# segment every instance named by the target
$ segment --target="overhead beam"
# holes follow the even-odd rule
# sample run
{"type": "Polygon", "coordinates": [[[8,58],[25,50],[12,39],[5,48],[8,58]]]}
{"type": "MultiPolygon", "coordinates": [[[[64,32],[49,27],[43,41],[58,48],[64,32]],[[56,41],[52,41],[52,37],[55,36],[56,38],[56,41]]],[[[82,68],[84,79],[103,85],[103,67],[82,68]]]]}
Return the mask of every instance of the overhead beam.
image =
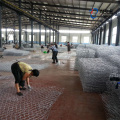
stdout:
{"type": "MultiPolygon", "coordinates": [[[[54,11],[44,10],[40,10],[43,11],[42,13],[46,13],[45,12],[50,13],[63,14],[67,15],[65,14],[70,15],[75,15],[78,16],[76,15],[81,16],[85,16],[89,17],[91,15],[87,14],[89,15],[84,14],[80,14],[72,13],[60,12],[54,11]]],[[[103,15],[105,16],[96,16],[98,17],[102,17],[100,18],[104,17],[107,17],[107,15],[103,15]]],[[[23,8],[21,9],[30,10],[30,8],[29,8],[23,8]]],[[[32,9],[35,11],[40,11],[37,9],[32,9]]],[[[41,14],[37,14],[35,15],[39,15],[41,14]]],[[[89,10],[90,10],[90,9],[89,8],[89,10]]],[[[34,12],[34,14],[35,14],[35,13],[34,12]]]]}
{"type": "Polygon", "coordinates": [[[84,1],[93,2],[97,2],[110,3],[119,3],[119,1],[115,0],[76,0],[79,1],[84,1]]]}
{"type": "Polygon", "coordinates": [[[49,28],[53,29],[54,31],[58,31],[57,30],[52,28],[52,27],[44,22],[45,21],[40,20],[37,18],[33,16],[27,12],[16,6],[5,0],[0,0],[0,4],[4,5],[4,6],[8,7],[8,8],[13,10],[20,14],[21,14],[37,22],[42,24],[43,25],[48,27],[49,28]]]}
{"type": "Polygon", "coordinates": [[[97,30],[101,25],[106,24],[104,23],[107,22],[113,15],[118,14],[116,13],[120,11],[120,8],[118,9],[110,16],[105,20],[102,22],[100,23],[102,24],[100,24],[94,29],[93,30],[93,31],[97,30]]]}
{"type": "MultiPolygon", "coordinates": [[[[59,8],[57,7],[62,8],[74,9],[83,10],[90,10],[92,8],[88,8],[76,7],[69,6],[57,5],[53,5],[40,3],[31,3],[34,5],[45,6],[51,7],[55,7],[59,8]]],[[[111,1],[107,0],[106,2],[108,3],[120,3],[117,1],[109,0],[111,1]]],[[[30,6],[30,2],[22,2],[22,4],[29,4],[30,6]]],[[[91,0],[92,3],[93,2],[99,2],[95,0],[93,0],[93,1],[91,0]]],[[[16,2],[17,4],[17,1],[10,1],[15,3],[16,2]]],[[[112,12],[109,10],[107,10],[107,12],[112,12]]],[[[87,0],[85,1],[91,2],[89,0],[87,0]]],[[[104,2],[105,2],[104,0],[101,1],[104,2]]],[[[103,11],[101,10],[97,9],[100,11],[103,11]]],[[[100,0],[99,0],[100,2],[101,2],[100,0]]],[[[83,1],[84,1],[84,0],[83,0],[83,1]]]]}
{"type": "Polygon", "coordinates": [[[99,20],[94,20],[84,19],[76,18],[66,17],[60,16],[50,15],[46,15],[49,17],[59,18],[68,19],[80,20],[89,21],[101,21],[99,20]]]}

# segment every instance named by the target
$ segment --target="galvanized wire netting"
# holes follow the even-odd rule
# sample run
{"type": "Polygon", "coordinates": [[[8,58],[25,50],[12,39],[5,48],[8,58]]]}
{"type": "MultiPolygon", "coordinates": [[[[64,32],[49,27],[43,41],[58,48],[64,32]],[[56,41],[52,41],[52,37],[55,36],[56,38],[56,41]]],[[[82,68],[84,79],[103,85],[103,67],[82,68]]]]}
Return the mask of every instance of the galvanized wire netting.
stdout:
{"type": "Polygon", "coordinates": [[[113,73],[119,70],[117,69],[119,68],[111,66],[103,61],[101,58],[81,58],[80,60],[79,58],[78,64],[78,68],[80,79],[82,83],[83,90],[89,92],[102,92],[106,90],[106,82],[109,78],[110,73],[113,73]]]}
{"type": "Polygon", "coordinates": [[[50,110],[52,106],[60,95],[62,94],[63,90],[64,89],[53,86],[44,86],[44,83],[40,82],[38,81],[40,80],[35,81],[38,83],[32,83],[32,89],[31,91],[27,90],[23,91],[22,90],[23,96],[18,96],[16,95],[16,91],[14,87],[14,80],[10,78],[9,77],[9,81],[7,81],[4,85],[0,86],[0,119],[3,120],[47,120],[49,115],[50,110]]]}
{"type": "MultiPolygon", "coordinates": [[[[0,65],[0,71],[10,72],[11,70],[11,64],[12,66],[13,62],[1,62],[0,65]]],[[[49,63],[46,63],[42,64],[29,64],[33,69],[37,69],[40,70],[47,68],[49,65],[49,63]]]]}
{"type": "Polygon", "coordinates": [[[86,48],[85,49],[83,45],[81,49],[79,45],[77,49],[76,48],[76,53],[75,66],[75,70],[78,70],[78,60],[81,58],[94,58],[95,56],[95,51],[91,49],[86,48]]]}
{"type": "Polygon", "coordinates": [[[29,54],[29,51],[18,50],[14,49],[6,49],[5,51],[4,49],[3,55],[6,56],[24,56],[29,54]]]}
{"type": "MultiPolygon", "coordinates": [[[[120,86],[118,85],[117,89],[116,86],[118,81],[113,81],[115,80],[111,81],[110,79],[106,82],[107,90],[104,94],[101,94],[102,99],[106,110],[108,120],[119,120],[120,118],[120,86]]],[[[115,77],[113,78],[117,77],[120,78],[120,73],[119,75],[116,71],[116,73],[110,74],[110,78],[113,77],[111,78],[115,77]]]]}

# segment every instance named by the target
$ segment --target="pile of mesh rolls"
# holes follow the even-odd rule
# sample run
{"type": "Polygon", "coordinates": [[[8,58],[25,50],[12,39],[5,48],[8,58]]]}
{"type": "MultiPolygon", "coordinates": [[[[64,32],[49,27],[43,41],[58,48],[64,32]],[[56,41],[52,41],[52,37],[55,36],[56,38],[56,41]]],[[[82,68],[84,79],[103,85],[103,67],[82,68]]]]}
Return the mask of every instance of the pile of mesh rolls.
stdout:
{"type": "MultiPolygon", "coordinates": [[[[104,104],[107,116],[107,120],[119,120],[120,118],[120,87],[119,85],[117,90],[116,87],[117,81],[111,81],[109,80],[106,82],[107,90],[105,93],[101,94],[102,99],[104,104]]],[[[110,75],[110,76],[114,76],[112,75],[114,74],[115,77],[116,73],[114,73],[110,75]]],[[[118,71],[119,74],[116,76],[120,77],[120,73],[118,71]]]]}
{"type": "Polygon", "coordinates": [[[109,78],[110,73],[112,73],[118,71],[118,68],[116,67],[111,66],[100,58],[82,58],[78,60],[78,66],[79,64],[78,68],[79,74],[83,89],[83,91],[90,92],[104,92],[106,89],[106,82],[109,78]]]}
{"type": "Polygon", "coordinates": [[[22,56],[29,55],[29,51],[26,51],[14,49],[6,49],[5,51],[4,49],[3,55],[6,56],[22,56]]]}

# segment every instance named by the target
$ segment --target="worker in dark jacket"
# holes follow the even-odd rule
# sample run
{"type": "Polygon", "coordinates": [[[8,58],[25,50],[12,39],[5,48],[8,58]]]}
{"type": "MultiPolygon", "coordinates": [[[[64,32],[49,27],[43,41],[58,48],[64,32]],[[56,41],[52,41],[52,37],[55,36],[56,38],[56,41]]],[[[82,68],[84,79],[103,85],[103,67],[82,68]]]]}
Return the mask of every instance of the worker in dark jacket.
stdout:
{"type": "Polygon", "coordinates": [[[54,46],[56,45],[51,44],[51,47],[48,49],[51,49],[53,53],[52,57],[53,61],[52,63],[54,64],[56,60],[56,63],[58,63],[57,55],[58,53],[58,49],[54,46]]]}
{"type": "Polygon", "coordinates": [[[12,72],[14,76],[15,80],[15,86],[17,91],[17,95],[22,96],[23,94],[19,91],[22,90],[26,90],[25,86],[24,88],[25,84],[25,80],[28,86],[28,89],[31,89],[31,87],[29,83],[29,78],[32,76],[37,76],[35,77],[39,76],[39,71],[36,69],[31,69],[33,68],[29,65],[23,62],[16,62],[12,64],[11,69],[12,72]]]}

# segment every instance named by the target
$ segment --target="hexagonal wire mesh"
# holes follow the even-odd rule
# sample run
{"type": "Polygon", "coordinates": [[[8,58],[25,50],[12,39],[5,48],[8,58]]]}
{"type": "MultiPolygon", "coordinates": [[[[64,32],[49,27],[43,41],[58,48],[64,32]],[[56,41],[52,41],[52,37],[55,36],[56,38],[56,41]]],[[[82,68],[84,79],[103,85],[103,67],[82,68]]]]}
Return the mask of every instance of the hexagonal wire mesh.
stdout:
{"type": "Polygon", "coordinates": [[[54,86],[46,86],[44,82],[41,83],[38,78],[37,80],[36,78],[35,82],[32,83],[32,90],[30,91],[28,90],[22,91],[23,95],[22,97],[16,95],[16,91],[14,87],[14,81],[13,76],[9,76],[7,77],[1,77],[0,79],[4,80],[4,84],[0,85],[0,120],[45,120],[48,118],[50,109],[57,99],[62,93],[63,92],[63,88],[59,88],[54,86]]]}

